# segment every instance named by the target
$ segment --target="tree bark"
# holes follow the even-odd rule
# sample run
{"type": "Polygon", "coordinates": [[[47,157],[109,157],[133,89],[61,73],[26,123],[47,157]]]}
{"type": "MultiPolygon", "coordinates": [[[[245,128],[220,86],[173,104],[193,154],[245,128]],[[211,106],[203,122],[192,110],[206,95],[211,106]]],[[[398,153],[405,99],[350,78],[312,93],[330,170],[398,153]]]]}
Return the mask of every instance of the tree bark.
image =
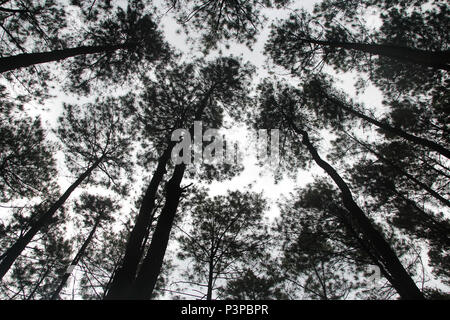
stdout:
{"type": "Polygon", "coordinates": [[[2,257],[3,257],[0,264],[0,280],[3,278],[19,255],[20,255],[36,234],[46,225],[56,212],[59,208],[60,209],[71,194],[91,173],[100,164],[104,157],[101,157],[95,161],[93,165],[86,170],[65,192],[56,202],[52,204],[48,211],[43,214],[39,218],[28,231],[11,246],[2,257]]]}
{"type": "Polygon", "coordinates": [[[149,225],[151,222],[154,214],[154,210],[157,191],[166,172],[166,167],[171,155],[171,152],[175,144],[174,142],[170,141],[168,146],[158,161],[157,167],[143,198],[139,212],[127,243],[126,249],[122,264],[117,271],[105,298],[105,300],[126,298],[129,290],[136,275],[138,266],[142,256],[142,247],[149,225]]]}
{"type": "Polygon", "coordinates": [[[170,234],[174,219],[182,192],[180,185],[185,171],[185,164],[180,164],[175,167],[172,178],[167,182],[166,197],[166,201],[159,218],[148,250],[133,286],[129,298],[134,299],[150,299],[156,284],[158,277],[160,273],[169,239],[170,234]]]}
{"type": "Polygon", "coordinates": [[[136,47],[137,43],[122,43],[124,44],[93,46],[82,46],[78,47],[52,51],[48,52],[30,53],[19,54],[14,56],[0,58],[0,73],[34,65],[44,63],[58,61],[80,55],[91,54],[115,51],[119,49],[129,49],[136,47]]]}
{"type": "MultiPolygon", "coordinates": [[[[85,240],[83,244],[74,258],[71,263],[70,266],[74,268],[85,254],[87,248],[91,242],[99,225],[101,221],[101,214],[99,214],[91,231],[87,238],[85,240]]],[[[62,278],[61,279],[60,283],[57,288],[52,295],[51,300],[57,300],[59,299],[59,295],[62,289],[65,287],[66,283],[69,278],[71,274],[71,271],[70,273],[66,271],[62,278]]]]}
{"type": "Polygon", "coordinates": [[[440,51],[429,51],[393,45],[383,44],[352,43],[309,39],[299,39],[300,41],[329,47],[349,49],[360,51],[372,54],[392,58],[407,63],[413,63],[428,67],[450,71],[450,50],[440,51]]]}
{"type": "Polygon", "coordinates": [[[425,299],[423,295],[402,265],[394,251],[379,232],[374,228],[370,220],[356,203],[353,198],[351,191],[346,183],[330,164],[322,159],[315,148],[310,141],[307,132],[298,128],[291,122],[292,129],[298,134],[302,136],[302,142],[306,147],[316,163],[331,177],[340,190],[343,203],[352,218],[363,234],[368,240],[375,250],[381,261],[374,261],[375,265],[381,263],[390,275],[390,281],[394,288],[398,292],[402,299],[419,300],[425,299]]]}

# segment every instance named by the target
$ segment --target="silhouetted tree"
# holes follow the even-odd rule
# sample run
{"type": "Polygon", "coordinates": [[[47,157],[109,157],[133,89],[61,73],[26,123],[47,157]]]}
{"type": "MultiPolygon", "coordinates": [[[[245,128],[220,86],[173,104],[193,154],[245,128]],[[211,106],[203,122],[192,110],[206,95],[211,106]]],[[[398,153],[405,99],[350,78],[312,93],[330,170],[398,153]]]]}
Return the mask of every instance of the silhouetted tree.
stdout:
{"type": "MultiPolygon", "coordinates": [[[[76,92],[89,92],[93,78],[109,84],[120,83],[133,76],[144,68],[148,68],[149,64],[159,59],[165,59],[169,51],[168,47],[163,41],[161,33],[157,29],[157,24],[146,9],[146,1],[129,1],[125,10],[119,5],[110,3],[105,5],[93,3],[90,10],[86,12],[81,8],[79,26],[72,25],[71,27],[77,29],[74,36],[69,36],[58,30],[67,27],[66,8],[67,4],[51,4],[49,8],[43,7],[36,12],[46,12],[54,18],[59,16],[61,25],[52,27],[50,17],[45,17],[49,22],[48,26],[54,34],[47,44],[37,44],[37,40],[30,42],[41,49],[29,53],[24,48],[20,54],[4,56],[0,57],[0,73],[44,63],[63,60],[71,57],[75,57],[71,62],[67,64],[69,76],[71,80],[69,87],[76,92]]],[[[22,37],[20,28],[28,28],[28,32],[34,35],[34,30],[21,25],[19,29],[15,25],[15,33],[22,37]]],[[[41,76],[41,85],[46,78],[41,76]]],[[[82,7],[82,3],[77,5],[82,7]]]]}
{"type": "Polygon", "coordinates": [[[200,194],[190,201],[192,207],[189,219],[190,228],[181,227],[182,233],[178,239],[180,246],[178,257],[189,262],[189,268],[186,272],[190,282],[195,286],[204,287],[204,296],[200,299],[212,300],[218,282],[235,278],[247,264],[252,262],[252,257],[258,257],[261,250],[267,244],[269,236],[264,224],[263,215],[267,207],[264,199],[261,195],[248,192],[232,191],[223,196],[216,196],[210,199],[205,195],[200,194]]]}
{"type": "MultiPolygon", "coordinates": [[[[146,90],[143,96],[145,104],[140,107],[145,109],[140,113],[131,105],[131,110],[136,116],[137,123],[144,124],[143,129],[144,137],[151,137],[153,147],[157,150],[163,150],[158,162],[156,170],[144,196],[143,201],[127,246],[122,268],[118,270],[107,298],[112,299],[129,296],[128,291],[136,276],[137,267],[142,257],[141,246],[152,217],[156,193],[166,171],[166,168],[176,142],[171,141],[172,130],[179,128],[188,128],[193,135],[193,122],[202,120],[205,126],[216,128],[220,127],[222,119],[223,106],[231,111],[246,96],[249,75],[253,70],[248,66],[242,66],[237,60],[230,58],[220,58],[207,64],[188,64],[171,68],[165,73],[161,72],[160,76],[166,76],[159,81],[146,80],[146,90]]],[[[156,268],[150,269],[141,265],[140,270],[152,270],[152,288],[148,296],[150,296],[157,279],[160,267],[162,263],[172,223],[181,194],[180,184],[185,171],[185,163],[175,166],[172,179],[167,182],[166,189],[166,204],[162,209],[152,239],[159,239],[163,242],[157,245],[152,240],[148,252],[152,252],[152,245],[160,250],[160,254],[151,258],[157,264],[156,268]],[[168,219],[164,227],[158,226],[159,222],[168,219]],[[164,236],[154,236],[160,232],[164,232],[164,236]]],[[[147,282],[135,280],[140,286],[147,282]]],[[[149,264],[149,259],[144,259],[143,263],[149,264]]]]}
{"type": "Polygon", "coordinates": [[[217,47],[218,42],[225,41],[233,39],[250,46],[256,41],[256,36],[266,20],[266,17],[261,13],[261,9],[268,8],[278,8],[287,4],[290,0],[266,0],[262,1],[258,0],[247,1],[203,0],[189,0],[185,1],[177,0],[168,0],[170,8],[174,8],[178,15],[178,21],[184,26],[187,31],[195,30],[196,32],[200,32],[202,45],[207,50],[217,47]]]}
{"type": "Polygon", "coordinates": [[[70,253],[71,248],[70,241],[64,238],[67,232],[63,223],[67,219],[63,214],[53,219],[49,226],[43,230],[40,239],[33,239],[21,256],[17,258],[8,275],[1,280],[0,291],[3,299],[20,300],[49,299],[52,293],[55,289],[55,282],[64,274],[70,253]]]}
{"type": "Polygon", "coordinates": [[[324,64],[328,64],[341,71],[352,71],[367,72],[368,78],[387,95],[394,97],[400,92],[406,93],[412,91],[419,93],[424,93],[437,86],[442,85],[449,67],[448,34],[444,26],[448,23],[448,6],[440,1],[429,3],[429,7],[421,6],[425,3],[404,3],[400,6],[387,7],[386,2],[370,1],[337,1],[323,1],[317,4],[312,15],[304,11],[299,11],[273,29],[271,38],[266,47],[267,51],[276,63],[296,72],[313,71],[324,64]],[[373,10],[383,24],[377,28],[369,27],[364,21],[363,15],[373,10]]]}
{"type": "Polygon", "coordinates": [[[309,119],[299,103],[302,91],[280,84],[276,87],[271,82],[263,82],[260,87],[261,92],[258,118],[256,119],[256,123],[265,127],[278,128],[285,131],[294,139],[300,140],[314,162],[322,168],[338,187],[341,193],[342,202],[348,213],[348,221],[367,244],[373,252],[373,263],[381,267],[383,273],[402,297],[408,299],[424,299],[422,294],[401,263],[393,250],[356,202],[351,190],[348,185],[334,168],[320,156],[307,131],[312,129],[316,130],[324,126],[320,124],[320,120],[309,119]]]}
{"type": "MultiPolygon", "coordinates": [[[[334,119],[336,121],[345,119],[345,114],[351,117],[356,117],[365,121],[375,126],[388,137],[398,136],[410,142],[437,152],[445,157],[450,158],[450,151],[445,142],[441,144],[426,138],[406,132],[399,126],[392,126],[387,119],[380,121],[366,114],[358,106],[346,101],[344,94],[333,89],[330,83],[319,77],[315,77],[303,85],[303,101],[305,101],[305,106],[309,107],[314,112],[321,115],[328,120],[334,119]]],[[[393,113],[397,120],[399,116],[398,113],[393,113]]]]}
{"type": "Polygon", "coordinates": [[[117,102],[112,99],[89,105],[82,109],[75,105],[65,105],[65,113],[60,119],[59,135],[64,144],[68,168],[78,177],[55,202],[48,206],[30,226],[29,230],[18,239],[2,256],[0,267],[0,279],[4,276],[10,267],[32,239],[49,221],[58,210],[62,207],[73,191],[90,177],[94,170],[100,171],[106,175],[106,179],[91,182],[106,184],[108,186],[113,185],[113,189],[124,191],[123,187],[117,181],[122,171],[130,167],[129,154],[130,148],[130,138],[127,131],[127,121],[114,111],[117,107],[117,102]]]}
{"type": "Polygon", "coordinates": [[[0,147],[1,151],[0,158],[0,200],[5,203],[18,198],[30,198],[45,194],[52,186],[53,178],[56,172],[52,146],[46,139],[45,133],[39,117],[33,118],[23,115],[23,111],[17,103],[11,101],[2,88],[2,95],[0,99],[0,147]]]}
{"type": "MultiPolygon", "coordinates": [[[[353,299],[357,296],[362,297],[375,297],[385,299],[393,292],[389,285],[380,292],[367,279],[368,273],[366,267],[372,263],[370,253],[363,241],[357,238],[356,231],[349,222],[346,209],[340,202],[339,194],[326,180],[322,179],[298,189],[280,203],[281,215],[276,224],[277,239],[280,239],[281,253],[278,272],[285,283],[288,292],[295,297],[327,300],[332,299],[353,299]]],[[[402,254],[407,253],[407,247],[400,250],[402,254]]],[[[390,241],[395,243],[390,235],[390,241]]]]}
{"type": "Polygon", "coordinates": [[[58,299],[61,291],[65,286],[73,270],[85,255],[89,245],[90,245],[96,235],[97,229],[101,227],[101,222],[105,223],[112,219],[112,215],[118,208],[116,204],[109,198],[92,195],[85,193],[80,196],[80,203],[76,203],[75,208],[75,213],[78,214],[88,211],[88,214],[84,216],[84,224],[91,227],[91,229],[69,266],[64,275],[61,279],[57,288],[52,295],[51,299],[54,300],[58,299]]]}

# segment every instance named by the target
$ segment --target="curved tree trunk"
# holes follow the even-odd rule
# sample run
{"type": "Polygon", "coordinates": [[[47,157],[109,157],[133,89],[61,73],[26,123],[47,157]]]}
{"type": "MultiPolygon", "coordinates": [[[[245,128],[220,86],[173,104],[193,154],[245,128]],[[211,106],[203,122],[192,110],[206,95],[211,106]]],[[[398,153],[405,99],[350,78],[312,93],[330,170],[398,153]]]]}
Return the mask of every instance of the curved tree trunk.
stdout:
{"type": "Polygon", "coordinates": [[[302,136],[302,142],[306,147],[316,163],[331,177],[340,190],[343,203],[345,207],[348,211],[351,217],[375,251],[380,260],[373,262],[377,265],[381,263],[390,276],[388,279],[399,294],[404,299],[424,299],[423,295],[402,265],[394,251],[379,232],[374,228],[370,220],[356,203],[348,186],[334,168],[321,158],[317,151],[310,141],[307,132],[296,127],[291,120],[292,129],[298,134],[302,136]]]}
{"type": "Polygon", "coordinates": [[[78,178],[65,192],[49,209],[46,213],[42,214],[29,230],[10,247],[2,257],[0,265],[0,281],[8,271],[14,262],[19,256],[37,233],[46,225],[56,212],[56,211],[62,207],[71,194],[91,173],[100,164],[104,157],[101,157],[78,178]]]}

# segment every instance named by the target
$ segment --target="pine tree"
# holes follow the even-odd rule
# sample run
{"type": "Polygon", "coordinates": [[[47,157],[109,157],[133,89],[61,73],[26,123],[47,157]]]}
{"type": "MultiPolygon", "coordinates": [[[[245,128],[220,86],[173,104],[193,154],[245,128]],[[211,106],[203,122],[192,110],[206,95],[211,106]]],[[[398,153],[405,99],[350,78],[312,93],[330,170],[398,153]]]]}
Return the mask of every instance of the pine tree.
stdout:
{"type": "MultiPolygon", "coordinates": [[[[246,98],[248,78],[253,69],[248,66],[241,66],[238,60],[230,58],[220,58],[207,64],[188,64],[172,68],[160,75],[165,77],[165,81],[155,81],[147,80],[146,92],[142,95],[145,102],[143,112],[137,112],[135,106],[131,106],[133,112],[136,116],[137,123],[144,124],[143,129],[144,137],[151,135],[153,147],[157,150],[163,150],[156,169],[145,195],[134,227],[131,233],[122,266],[117,273],[107,298],[112,299],[128,297],[130,288],[134,282],[137,276],[137,268],[141,259],[141,246],[149,223],[152,219],[156,193],[162,181],[175,142],[171,140],[172,130],[179,128],[188,127],[193,136],[193,122],[201,120],[213,128],[219,127],[222,120],[222,109],[219,102],[231,110],[239,103],[239,98],[246,98]]],[[[153,260],[157,265],[153,270],[151,290],[147,291],[149,298],[155,285],[163,259],[172,224],[181,194],[180,184],[185,171],[185,163],[175,166],[172,178],[167,182],[166,191],[166,205],[163,207],[152,239],[160,238],[161,246],[156,246],[161,251],[159,256],[153,260]],[[164,227],[158,227],[159,221],[166,220],[164,227]],[[160,237],[154,235],[159,232],[165,233],[160,237]]],[[[144,265],[149,263],[149,258],[143,260],[144,265]]],[[[141,265],[140,270],[149,270],[141,265]]],[[[151,251],[151,243],[147,255],[151,251]]]]}
{"type": "Polygon", "coordinates": [[[260,110],[256,123],[272,128],[277,127],[288,133],[291,139],[295,139],[305,147],[312,160],[323,169],[340,190],[342,202],[347,212],[349,224],[356,230],[356,234],[362,234],[363,239],[373,252],[372,257],[374,264],[380,267],[385,275],[400,295],[406,299],[423,299],[423,295],[400,262],[395,252],[379,231],[375,228],[370,220],[355,200],[354,196],[349,186],[337,171],[326,161],[321,157],[309,136],[308,129],[312,127],[316,130],[325,125],[319,123],[320,119],[309,119],[302,109],[300,103],[301,91],[281,84],[277,86],[269,82],[263,82],[260,88],[260,110]]]}
{"type": "Polygon", "coordinates": [[[180,250],[178,257],[189,262],[189,269],[187,275],[194,286],[199,286],[200,292],[204,286],[204,295],[200,299],[212,300],[217,287],[223,279],[231,279],[236,278],[236,274],[245,273],[242,271],[247,265],[260,256],[260,252],[268,242],[269,238],[264,222],[263,216],[267,205],[261,195],[249,192],[234,191],[222,196],[217,196],[210,198],[200,194],[190,201],[192,207],[189,219],[190,228],[180,227],[182,233],[178,239],[180,243],[180,250]]]}
{"type": "Polygon", "coordinates": [[[113,184],[113,189],[124,190],[117,181],[123,171],[128,169],[130,164],[127,158],[130,148],[130,138],[127,131],[127,123],[115,110],[117,104],[113,99],[102,102],[98,101],[95,105],[87,105],[82,111],[78,105],[65,105],[65,113],[60,119],[60,125],[58,133],[65,147],[68,168],[77,175],[77,178],[58,199],[49,205],[30,226],[29,230],[18,239],[2,256],[0,267],[0,277],[2,278],[35,235],[43,229],[71,195],[73,191],[90,178],[92,182],[108,184],[113,184]],[[91,175],[96,170],[100,171],[108,177],[103,181],[99,180],[95,181],[91,175]]]}

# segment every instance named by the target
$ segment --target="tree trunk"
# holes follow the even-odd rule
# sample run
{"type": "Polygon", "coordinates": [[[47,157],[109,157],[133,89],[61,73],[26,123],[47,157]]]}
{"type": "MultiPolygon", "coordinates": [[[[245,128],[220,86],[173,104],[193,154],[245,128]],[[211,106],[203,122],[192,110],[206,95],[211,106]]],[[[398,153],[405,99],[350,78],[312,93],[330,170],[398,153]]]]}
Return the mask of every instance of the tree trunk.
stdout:
{"type": "MultiPolygon", "coordinates": [[[[91,242],[99,225],[101,221],[101,214],[99,214],[91,231],[89,235],[85,240],[83,244],[76,255],[72,261],[70,265],[70,267],[74,268],[78,263],[85,253],[87,248],[91,242]]],[[[68,272],[66,271],[61,280],[60,283],[57,288],[54,292],[51,298],[51,300],[55,300],[59,299],[59,295],[61,291],[65,286],[67,281],[71,275],[72,271],[68,272]]]]}
{"type": "Polygon", "coordinates": [[[207,300],[212,300],[213,283],[214,277],[213,278],[214,272],[213,274],[214,268],[214,263],[212,258],[211,257],[209,264],[208,282],[207,291],[207,300]]]}
{"type": "Polygon", "coordinates": [[[65,192],[49,209],[49,210],[40,217],[27,232],[14,243],[4,254],[0,264],[0,280],[3,278],[19,255],[20,255],[36,234],[46,225],[56,212],[57,210],[61,208],[72,192],[83,182],[85,178],[89,176],[94,169],[98,167],[103,158],[102,156],[78,178],[65,192]]]}
{"type": "MultiPolygon", "coordinates": [[[[166,193],[166,202],[158,221],[152,238],[151,243],[138,274],[136,274],[141,257],[143,241],[145,237],[149,222],[152,218],[151,213],[153,210],[157,190],[165,172],[165,167],[171,155],[171,152],[176,143],[170,140],[169,145],[161,159],[151,183],[151,188],[148,199],[149,209],[144,213],[138,226],[138,220],[135,226],[137,230],[134,235],[130,235],[130,239],[126,249],[130,248],[128,256],[124,257],[123,265],[127,267],[119,269],[107,294],[105,299],[146,299],[139,297],[143,295],[150,298],[162,265],[165,252],[173,220],[179,201],[179,197],[178,193],[185,168],[184,164],[175,166],[175,170],[171,179],[168,183],[166,193]],[[150,267],[149,257],[151,250],[156,250],[152,257],[151,271],[145,272],[142,270],[150,267]],[[149,279],[149,288],[145,288],[138,278],[149,279]],[[169,187],[179,178],[178,187],[169,187]],[[168,205],[167,201],[175,201],[168,205]],[[133,236],[133,244],[131,244],[131,236],[133,236]],[[156,182],[152,185],[154,178],[156,182]],[[159,245],[164,246],[159,249],[159,245]],[[182,176],[175,177],[177,174],[182,176]],[[174,193],[172,196],[170,192],[174,193]]],[[[214,90],[218,84],[214,83],[209,89],[199,103],[195,113],[195,120],[200,119],[214,90]]]]}
{"type": "Polygon", "coordinates": [[[391,58],[407,63],[412,63],[434,68],[450,71],[450,50],[440,51],[429,51],[400,46],[380,44],[352,43],[307,39],[300,39],[300,41],[310,43],[331,47],[348,49],[360,51],[380,56],[383,56],[391,58]]]}
{"type": "Polygon", "coordinates": [[[166,200],[152,237],[151,243],[143,262],[132,289],[129,298],[134,299],[150,299],[160,273],[169,239],[170,234],[174,219],[182,192],[180,185],[185,171],[185,164],[180,164],[175,167],[172,178],[167,182],[166,196],[166,200]]]}
{"type": "Polygon", "coordinates": [[[327,94],[327,97],[333,102],[341,108],[354,115],[378,127],[384,131],[401,137],[409,141],[435,151],[449,159],[450,159],[450,151],[441,145],[429,140],[419,137],[413,135],[406,132],[399,128],[392,127],[387,124],[383,123],[368,116],[348,106],[343,102],[327,94]]]}
{"type": "Polygon", "coordinates": [[[38,64],[62,60],[71,57],[87,54],[91,54],[114,51],[120,49],[131,49],[137,45],[134,43],[125,43],[123,44],[95,46],[82,46],[78,47],[52,51],[48,52],[30,53],[19,54],[14,56],[0,58],[0,73],[38,64]]]}
{"type": "Polygon", "coordinates": [[[150,223],[151,223],[154,213],[154,209],[157,191],[162,180],[166,172],[166,167],[171,155],[171,152],[175,143],[170,141],[168,146],[158,161],[157,167],[143,198],[139,212],[127,243],[122,265],[117,271],[106,295],[105,300],[126,298],[129,290],[135,278],[138,266],[142,256],[143,243],[150,223]]]}
{"type": "Polygon", "coordinates": [[[292,127],[295,132],[302,136],[302,142],[306,147],[316,163],[331,177],[340,190],[344,206],[349,212],[351,217],[371,244],[382,261],[374,261],[375,265],[381,263],[389,273],[391,277],[390,282],[403,299],[424,299],[423,295],[402,265],[394,251],[379,232],[374,228],[371,222],[354,200],[351,192],[348,186],[345,182],[335,170],[335,169],[320,157],[317,151],[310,141],[307,132],[298,128],[291,122],[292,127]]]}

